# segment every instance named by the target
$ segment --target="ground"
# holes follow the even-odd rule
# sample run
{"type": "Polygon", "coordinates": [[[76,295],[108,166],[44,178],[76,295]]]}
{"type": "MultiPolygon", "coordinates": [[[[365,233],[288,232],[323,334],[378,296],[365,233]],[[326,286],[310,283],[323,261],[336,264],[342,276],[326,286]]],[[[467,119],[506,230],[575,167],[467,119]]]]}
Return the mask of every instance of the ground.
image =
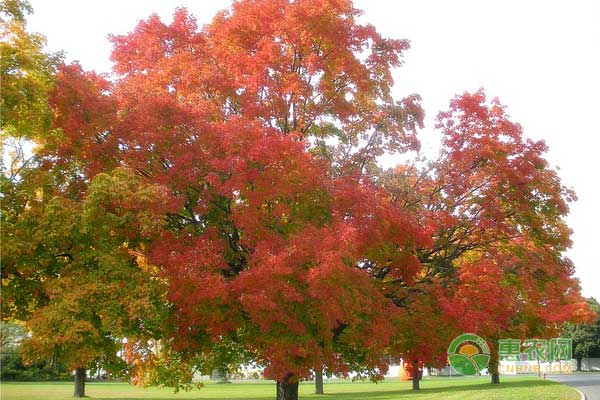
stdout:
{"type": "MultiPolygon", "coordinates": [[[[473,400],[477,399],[502,400],[514,399],[523,400],[580,400],[578,393],[571,388],[558,383],[533,377],[519,378],[503,377],[500,385],[490,385],[488,376],[479,378],[427,378],[422,381],[422,390],[414,393],[410,388],[410,382],[402,382],[390,380],[375,384],[368,382],[326,382],[325,387],[326,395],[318,396],[313,394],[313,384],[309,382],[300,385],[300,399],[357,400],[361,399],[386,400],[418,400],[422,399],[433,400],[473,400]]],[[[87,383],[86,388],[87,396],[96,399],[126,399],[130,400],[147,399],[223,399],[272,400],[275,396],[275,384],[266,380],[250,383],[240,383],[224,384],[208,383],[204,388],[174,395],[172,390],[153,388],[144,389],[121,383],[87,383]]],[[[49,400],[72,399],[73,384],[68,382],[54,383],[30,383],[2,382],[0,390],[2,400],[49,400]]]]}

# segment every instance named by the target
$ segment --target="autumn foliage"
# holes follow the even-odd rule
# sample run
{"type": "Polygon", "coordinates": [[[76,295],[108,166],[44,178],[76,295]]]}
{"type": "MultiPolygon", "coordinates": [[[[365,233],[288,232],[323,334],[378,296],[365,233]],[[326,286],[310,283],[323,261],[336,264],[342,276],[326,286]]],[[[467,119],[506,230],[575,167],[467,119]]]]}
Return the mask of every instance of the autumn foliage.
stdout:
{"type": "MultiPolygon", "coordinates": [[[[403,301],[410,303],[412,297],[416,311],[434,301],[434,314],[459,332],[477,332],[494,345],[499,337],[529,337],[555,334],[564,320],[590,320],[590,312],[580,295],[572,264],[562,254],[570,245],[570,231],[563,220],[568,211],[568,202],[574,200],[573,192],[564,187],[543,156],[547,148],[543,142],[534,142],[523,137],[521,127],[511,121],[496,98],[489,104],[483,91],[456,97],[450,104],[450,110],[439,114],[437,127],[442,131],[444,147],[438,159],[423,168],[401,167],[386,174],[384,184],[392,195],[392,202],[401,207],[411,209],[419,216],[423,228],[430,232],[433,244],[416,250],[424,271],[415,286],[409,287],[403,301]]],[[[421,332],[422,325],[417,323],[413,331],[423,341],[421,350],[410,341],[408,346],[419,360],[434,362],[444,349],[431,344],[445,345],[421,332]]],[[[426,308],[428,317],[433,311],[426,308]]]]}
{"type": "Polygon", "coordinates": [[[414,97],[395,104],[390,97],[391,67],[399,65],[401,51],[408,47],[407,42],[382,39],[372,27],[358,25],[354,19],[359,13],[344,1],[328,4],[267,2],[263,4],[237,3],[229,14],[218,15],[210,27],[200,31],[184,10],[176,11],[172,25],[165,25],[155,16],[141,23],[131,35],[115,37],[115,72],[120,76],[114,84],[75,65],[63,68],[57,76],[59,82],[52,101],[57,113],[56,123],[66,138],[47,148],[55,168],[73,163],[88,177],[115,164],[125,165],[153,184],[162,185],[169,198],[164,230],[148,251],[149,260],[159,267],[169,286],[168,299],[178,308],[173,317],[175,349],[208,352],[222,342],[232,342],[250,352],[250,357],[266,367],[265,374],[279,381],[296,381],[311,374],[311,369],[324,364],[329,372],[345,374],[358,367],[377,375],[385,368],[383,361],[395,308],[379,291],[379,284],[361,266],[364,259],[393,260],[393,275],[410,280],[420,269],[412,251],[416,242],[425,241],[415,220],[389,204],[379,187],[359,178],[366,162],[385,151],[416,148],[415,129],[422,115],[414,97]],[[316,140],[329,157],[311,156],[316,140]],[[312,31],[298,30],[298,19],[309,20],[312,31]],[[337,149],[324,141],[344,134],[337,149]],[[349,158],[347,149],[359,148],[360,152],[349,158]],[[370,145],[360,145],[369,133],[370,145]]]}
{"type": "Polygon", "coordinates": [[[400,357],[414,364],[444,365],[446,346],[456,334],[468,329],[491,339],[502,334],[547,334],[565,320],[587,320],[590,313],[579,294],[571,263],[562,254],[571,243],[564,219],[573,196],[544,158],[545,143],[527,140],[496,99],[488,104],[482,91],[457,97],[437,119],[444,146],[439,158],[425,165],[414,162],[384,172],[376,165],[379,155],[418,150],[417,132],[424,118],[417,94],[397,101],[391,97],[392,69],[400,66],[408,41],[382,38],[372,26],[359,24],[360,11],[346,0],[238,1],[202,29],[184,9],[177,9],[170,25],[153,15],[126,35],[112,37],[114,73],[111,77],[84,71],[77,63],[60,67],[50,99],[54,130],[41,141],[33,185],[44,185],[44,197],[36,199],[33,188],[9,227],[9,268],[2,273],[14,289],[13,315],[29,321],[32,348],[49,345],[87,349],[71,364],[84,367],[100,356],[92,349],[116,345],[112,337],[128,338],[124,356],[134,380],[174,384],[190,378],[192,365],[205,369],[232,363],[253,362],[264,368],[265,376],[276,380],[283,397],[292,396],[298,381],[311,377],[315,368],[343,376],[353,372],[379,380],[391,359],[400,357]],[[33,284],[25,299],[19,298],[16,288],[33,284]],[[167,360],[174,360],[188,372],[178,374],[167,360]],[[47,237],[32,234],[35,220],[47,237]],[[15,242],[23,229],[27,244],[15,242]],[[95,311],[85,307],[89,302],[100,305],[95,311]]]}

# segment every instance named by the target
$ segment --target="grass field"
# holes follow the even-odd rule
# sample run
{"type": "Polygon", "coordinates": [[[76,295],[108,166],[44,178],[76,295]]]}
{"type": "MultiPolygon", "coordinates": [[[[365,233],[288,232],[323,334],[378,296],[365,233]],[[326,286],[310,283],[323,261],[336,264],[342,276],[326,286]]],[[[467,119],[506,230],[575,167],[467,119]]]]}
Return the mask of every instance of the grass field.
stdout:
{"type": "MultiPolygon", "coordinates": [[[[413,392],[410,388],[410,382],[402,382],[390,380],[375,384],[368,382],[325,382],[325,395],[318,396],[313,394],[313,386],[311,382],[300,384],[300,399],[357,400],[361,399],[384,400],[418,400],[422,399],[443,400],[473,400],[477,399],[498,400],[579,400],[579,395],[569,387],[553,382],[531,377],[520,378],[502,378],[503,382],[499,385],[490,386],[488,377],[483,378],[434,378],[424,379],[421,384],[422,389],[418,392],[413,392]]],[[[272,400],[275,396],[275,386],[273,382],[263,382],[222,384],[208,383],[202,389],[174,394],[170,388],[141,388],[121,383],[86,383],[86,394],[93,399],[223,399],[272,400]]],[[[73,384],[68,382],[40,383],[3,382],[0,388],[1,400],[47,400],[72,399],[73,384]]]]}

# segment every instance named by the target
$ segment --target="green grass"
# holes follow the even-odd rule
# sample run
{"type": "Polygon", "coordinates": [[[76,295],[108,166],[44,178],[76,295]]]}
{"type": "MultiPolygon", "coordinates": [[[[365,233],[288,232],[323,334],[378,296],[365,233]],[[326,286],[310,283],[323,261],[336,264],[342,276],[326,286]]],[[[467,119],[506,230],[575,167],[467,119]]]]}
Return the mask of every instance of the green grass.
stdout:
{"type": "MultiPolygon", "coordinates": [[[[477,399],[502,400],[578,400],[579,396],[573,389],[557,383],[533,377],[503,377],[500,385],[491,385],[487,377],[475,378],[426,378],[421,383],[422,390],[415,392],[411,390],[410,382],[402,382],[395,380],[388,380],[380,383],[339,381],[325,382],[325,395],[318,396],[313,394],[313,385],[309,382],[300,384],[300,399],[355,400],[363,399],[380,400],[419,400],[423,399],[440,400],[473,400],[477,399]]],[[[142,388],[120,383],[86,383],[86,394],[93,399],[126,399],[130,400],[147,399],[224,399],[269,400],[275,399],[275,384],[269,381],[260,382],[223,384],[207,383],[202,389],[174,394],[170,388],[142,388]]],[[[0,388],[1,400],[47,400],[72,399],[73,384],[68,382],[42,383],[3,382],[0,388]]]]}

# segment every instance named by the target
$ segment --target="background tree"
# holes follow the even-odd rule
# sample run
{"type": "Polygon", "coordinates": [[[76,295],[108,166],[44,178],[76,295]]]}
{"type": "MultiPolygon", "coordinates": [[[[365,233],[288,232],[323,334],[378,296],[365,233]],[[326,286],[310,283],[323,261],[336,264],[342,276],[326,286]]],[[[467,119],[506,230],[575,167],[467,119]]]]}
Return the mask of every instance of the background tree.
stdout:
{"type": "MultiPolygon", "coordinates": [[[[582,358],[593,357],[600,357],[600,321],[598,317],[596,317],[592,324],[580,324],[568,323],[564,325],[562,336],[570,338],[573,340],[573,355],[577,362],[577,370],[580,371],[581,369],[582,358]]],[[[588,298],[587,301],[590,308],[596,315],[600,315],[600,306],[594,298],[588,298]]]]}
{"type": "Polygon", "coordinates": [[[16,348],[17,348],[20,342],[25,335],[25,332],[22,327],[16,324],[8,323],[0,321],[0,353],[3,355],[16,352],[16,348]]]}
{"type": "Polygon", "coordinates": [[[20,325],[12,322],[0,321],[0,379],[3,381],[29,381],[52,380],[64,380],[69,378],[69,373],[64,365],[54,358],[46,359],[36,362],[31,365],[25,365],[21,353],[21,342],[27,333],[25,329],[20,325]]]}

